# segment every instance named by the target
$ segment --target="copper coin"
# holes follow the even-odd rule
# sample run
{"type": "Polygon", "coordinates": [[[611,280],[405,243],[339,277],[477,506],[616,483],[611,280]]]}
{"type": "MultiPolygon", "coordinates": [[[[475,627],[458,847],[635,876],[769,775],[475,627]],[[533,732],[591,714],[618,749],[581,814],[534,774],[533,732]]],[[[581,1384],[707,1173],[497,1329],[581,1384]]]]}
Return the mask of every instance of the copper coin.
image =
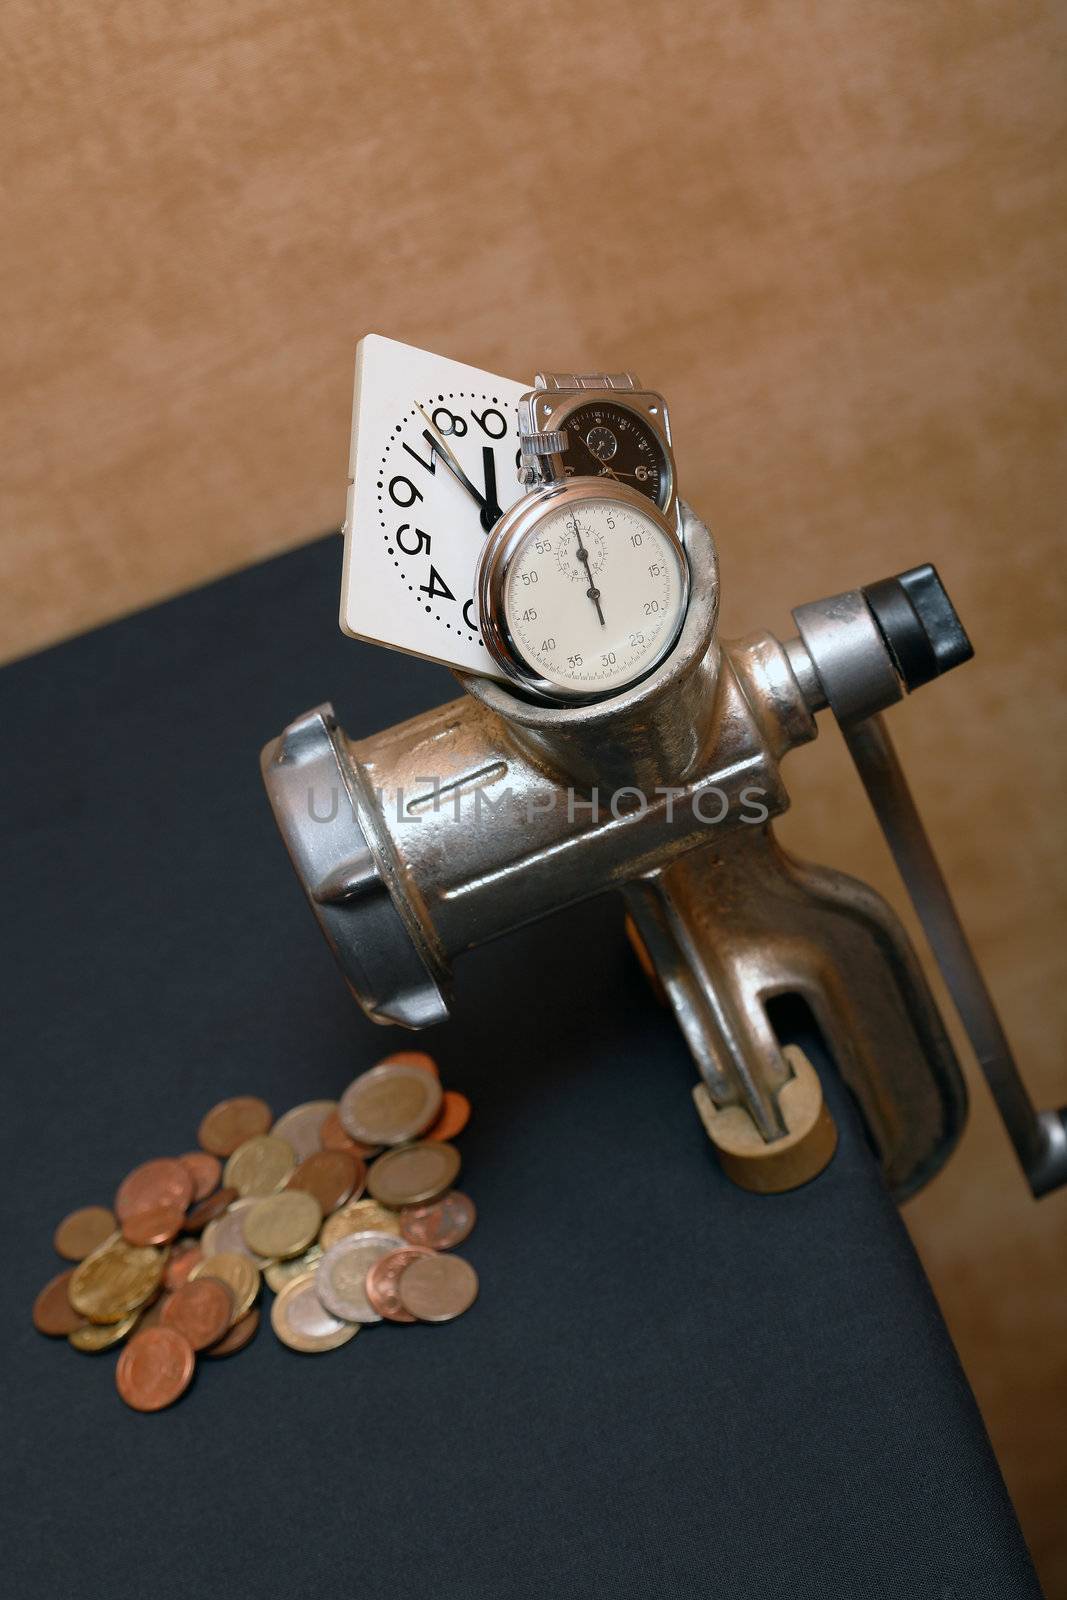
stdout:
{"type": "Polygon", "coordinates": [[[136,1332],[120,1355],[116,1370],[116,1384],[121,1398],[133,1409],[144,1412],[158,1411],[171,1404],[184,1393],[192,1379],[195,1368],[195,1356],[188,1339],[174,1328],[158,1326],[136,1332]]]}
{"type": "Polygon", "coordinates": [[[187,1213],[184,1222],[184,1230],[189,1233],[201,1233],[208,1223],[224,1213],[232,1202],[238,1198],[238,1191],[233,1188],[223,1188],[217,1190],[187,1213]]]}
{"type": "Polygon", "coordinates": [[[85,1320],[71,1304],[68,1294],[69,1283],[75,1273],[73,1268],[58,1275],[48,1282],[35,1299],[32,1314],[34,1326],[40,1332],[51,1337],[67,1336],[82,1326],[85,1320]]]}
{"type": "Polygon", "coordinates": [[[186,1168],[175,1158],[160,1158],[142,1164],[127,1176],[116,1194],[114,1210],[121,1222],[132,1216],[166,1207],[184,1212],[189,1204],[193,1187],[192,1180],[186,1168]]]}
{"type": "Polygon", "coordinates": [[[400,1228],[404,1238],[413,1244],[437,1250],[448,1249],[463,1241],[472,1231],[476,1218],[476,1209],[469,1197],[459,1191],[452,1190],[430,1204],[404,1207],[400,1214],[400,1228]]]}
{"type": "Polygon", "coordinates": [[[320,1130],[320,1140],[324,1150],[341,1150],[363,1159],[371,1158],[379,1153],[382,1146],[369,1144],[352,1138],[342,1126],[338,1112],[335,1108],[326,1118],[320,1130]]]}
{"type": "Polygon", "coordinates": [[[141,1313],[137,1328],[138,1332],[159,1325],[161,1320],[163,1310],[171,1297],[169,1293],[162,1293],[141,1313]]]}
{"type": "Polygon", "coordinates": [[[218,1278],[203,1276],[187,1282],[172,1294],[161,1315],[161,1327],[175,1329],[185,1336],[195,1352],[219,1341],[225,1335],[230,1325],[233,1311],[233,1296],[229,1287],[218,1278]]]}
{"type": "Polygon", "coordinates": [[[221,1180],[221,1163],[217,1157],[202,1150],[184,1153],[178,1158],[188,1171],[193,1183],[192,1203],[199,1202],[212,1193],[218,1186],[221,1180]]]}
{"type": "Polygon", "coordinates": [[[366,1177],[365,1162],[347,1152],[338,1150],[320,1150],[307,1157],[290,1175],[285,1188],[307,1191],[318,1201],[324,1216],[328,1215],[354,1196],[362,1193],[366,1177]]]}
{"type": "Polygon", "coordinates": [[[244,1348],[250,1342],[257,1332],[260,1320],[260,1312],[258,1308],[253,1308],[240,1318],[218,1342],[202,1351],[205,1356],[216,1357],[227,1356],[244,1348]]]}
{"type": "Polygon", "coordinates": [[[466,1096],[459,1092],[446,1089],[443,1094],[443,1103],[441,1112],[437,1120],[423,1135],[424,1139],[436,1142],[447,1141],[463,1131],[469,1121],[471,1113],[471,1105],[466,1096]]]}
{"type": "Polygon", "coordinates": [[[413,1323],[418,1319],[402,1305],[398,1290],[398,1280],[401,1273],[411,1262],[421,1256],[433,1254],[430,1250],[411,1246],[392,1252],[376,1261],[368,1271],[365,1286],[367,1299],[381,1317],[399,1323],[413,1323]]]}
{"type": "Polygon", "coordinates": [[[382,1204],[391,1208],[428,1203],[448,1191],[460,1171],[460,1155],[451,1144],[420,1141],[389,1150],[375,1161],[369,1169],[367,1183],[370,1195],[382,1204]]]}
{"type": "Polygon", "coordinates": [[[270,1107],[258,1097],[244,1096],[224,1100],[215,1105],[202,1120],[196,1137],[204,1150],[218,1157],[225,1158],[250,1138],[267,1133],[274,1119],[270,1107]]]}
{"type": "Polygon", "coordinates": [[[416,1067],[429,1073],[439,1080],[440,1074],[436,1061],[427,1053],[418,1051],[400,1051],[391,1054],[374,1064],[378,1066],[390,1066],[399,1065],[416,1067]]]}
{"type": "Polygon", "coordinates": [[[77,1262],[82,1260],[102,1244],[115,1231],[116,1221],[114,1214],[109,1208],[93,1205],[81,1208],[69,1214],[56,1228],[53,1240],[55,1250],[63,1258],[77,1262]]]}
{"type": "Polygon", "coordinates": [[[203,1258],[200,1246],[190,1243],[173,1251],[170,1256],[164,1274],[164,1285],[166,1290],[174,1292],[184,1284],[195,1267],[203,1258]]]}
{"type": "Polygon", "coordinates": [[[469,1309],[478,1294],[478,1278],[470,1264],[458,1257],[430,1252],[407,1265],[399,1275],[398,1286],[401,1304],[420,1321],[439,1322],[451,1320],[469,1309]]]}
{"type": "Polygon", "coordinates": [[[181,1230],[184,1220],[184,1210],[163,1206],[133,1214],[124,1218],[121,1224],[122,1236],[130,1243],[136,1245],[162,1245],[170,1243],[181,1230]]]}

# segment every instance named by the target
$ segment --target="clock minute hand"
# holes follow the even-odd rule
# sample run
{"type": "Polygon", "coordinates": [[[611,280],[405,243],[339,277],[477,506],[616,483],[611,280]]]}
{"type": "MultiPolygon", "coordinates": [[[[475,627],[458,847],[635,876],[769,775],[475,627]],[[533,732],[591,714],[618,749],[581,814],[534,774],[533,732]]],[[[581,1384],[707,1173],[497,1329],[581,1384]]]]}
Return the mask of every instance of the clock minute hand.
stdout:
{"type": "Polygon", "coordinates": [[[455,477],[481,508],[484,518],[487,508],[487,501],[467,475],[441,433],[421,405],[416,402],[416,407],[428,425],[422,435],[438,454],[455,477]]]}
{"type": "Polygon", "coordinates": [[[599,589],[595,586],[589,563],[590,561],[589,553],[582,540],[580,527],[576,514],[573,519],[575,533],[577,541],[577,558],[584,566],[589,586],[586,592],[588,597],[595,606],[601,626],[605,626],[605,620],[600,601],[601,597],[599,589]]]}

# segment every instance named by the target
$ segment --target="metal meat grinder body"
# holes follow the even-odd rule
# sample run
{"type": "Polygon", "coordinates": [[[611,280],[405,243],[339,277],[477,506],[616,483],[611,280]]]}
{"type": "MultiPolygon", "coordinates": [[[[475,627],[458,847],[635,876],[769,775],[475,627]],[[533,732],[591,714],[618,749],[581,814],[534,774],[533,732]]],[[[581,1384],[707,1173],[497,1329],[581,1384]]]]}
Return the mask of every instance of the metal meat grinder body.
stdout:
{"type": "MultiPolygon", "coordinates": [[[[723,646],[717,641],[718,571],[712,536],[684,505],[682,527],[692,578],[691,601],[677,645],[650,677],[607,701],[567,707],[533,703],[493,679],[463,676],[464,696],[365,740],[348,741],[327,704],[294,721],[263,753],[263,772],[274,812],[313,909],[357,1000],[373,1020],[419,1029],[448,1017],[451,963],[467,949],[609,888],[623,893],[638,951],[663,988],[699,1069],[697,1106],[731,1176],[758,1189],[786,1188],[815,1175],[834,1150],[816,1078],[801,1053],[780,1047],[766,1009],[778,996],[799,995],[809,1005],[836,1065],[855,1096],[893,1192],[903,1197],[927,1180],[950,1154],[966,1117],[966,1093],[957,1060],[913,948],[893,910],[869,887],[837,871],[796,861],[777,844],[772,823],[789,806],[780,768],[787,751],[816,737],[815,713],[827,705],[837,715],[928,932],[932,903],[964,944],[948,983],[974,1038],[974,1020],[1000,1028],[932,858],[911,859],[929,848],[878,714],[909,690],[970,655],[970,647],[931,567],[797,609],[798,637],[784,644],[763,633],[723,646]]],[[[1001,1034],[981,1057],[1035,1193],[1067,1176],[1067,1139],[1061,1113],[1034,1114],[1001,1034]]]]}

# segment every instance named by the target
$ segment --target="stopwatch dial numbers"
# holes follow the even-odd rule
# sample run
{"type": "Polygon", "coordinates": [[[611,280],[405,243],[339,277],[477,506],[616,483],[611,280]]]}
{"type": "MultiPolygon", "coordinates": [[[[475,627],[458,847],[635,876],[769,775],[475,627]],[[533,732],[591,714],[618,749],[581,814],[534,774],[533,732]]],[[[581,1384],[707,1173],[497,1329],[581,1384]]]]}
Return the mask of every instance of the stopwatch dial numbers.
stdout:
{"type": "Polygon", "coordinates": [[[585,500],[550,511],[526,537],[510,561],[505,583],[505,614],[513,646],[525,667],[548,683],[573,692],[601,693],[622,687],[648,672],[672,644],[680,624],[685,587],[682,557],[674,542],[652,518],[631,505],[610,501],[585,500]]]}

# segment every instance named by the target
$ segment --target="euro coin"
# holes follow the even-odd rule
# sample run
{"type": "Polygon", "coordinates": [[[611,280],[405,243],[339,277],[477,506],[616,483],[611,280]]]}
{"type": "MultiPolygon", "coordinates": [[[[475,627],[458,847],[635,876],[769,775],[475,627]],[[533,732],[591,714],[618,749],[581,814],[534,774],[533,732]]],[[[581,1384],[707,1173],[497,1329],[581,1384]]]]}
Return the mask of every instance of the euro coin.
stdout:
{"type": "Polygon", "coordinates": [[[261,1271],[268,1263],[267,1258],[261,1257],[251,1251],[244,1238],[243,1222],[246,1212],[257,1203],[257,1196],[233,1201],[225,1213],[207,1224],[201,1237],[201,1249],[205,1256],[234,1253],[245,1255],[261,1271]]]}
{"type": "Polygon", "coordinates": [[[271,1194],[281,1187],[295,1164],[293,1149],[286,1140],[272,1133],[255,1137],[246,1141],[233,1152],[227,1161],[224,1171],[225,1187],[236,1189],[242,1198],[271,1194]]]}
{"type": "Polygon", "coordinates": [[[246,1244],[259,1256],[274,1259],[286,1259],[303,1253],[317,1237],[322,1221],[322,1208],[313,1194],[300,1189],[287,1189],[263,1198],[243,1213],[243,1231],[246,1244]]]}
{"type": "Polygon", "coordinates": [[[201,1354],[212,1357],[221,1357],[235,1353],[247,1346],[257,1332],[260,1320],[259,1308],[253,1308],[237,1321],[217,1343],[206,1348],[201,1354]]]}
{"type": "Polygon", "coordinates": [[[198,1140],[203,1149],[213,1155],[225,1159],[250,1138],[268,1133],[273,1119],[270,1107],[258,1097],[242,1096],[221,1101],[210,1110],[202,1120],[198,1132],[198,1140]]]}
{"type": "Polygon", "coordinates": [[[435,1141],[451,1140],[463,1131],[469,1121],[471,1110],[470,1102],[466,1096],[454,1090],[444,1090],[442,1107],[438,1118],[423,1136],[426,1140],[435,1141]]]}
{"type": "Polygon", "coordinates": [[[98,1324],[86,1323],[69,1334],[68,1341],[74,1348],[84,1353],[99,1353],[113,1347],[127,1337],[141,1319],[141,1312],[134,1312],[115,1324],[98,1324]]]}
{"type": "Polygon", "coordinates": [[[114,1213],[107,1207],[91,1205],[79,1209],[69,1214],[56,1228],[53,1240],[55,1250],[62,1258],[77,1262],[82,1260],[102,1244],[116,1229],[117,1223],[114,1213]]]}
{"type": "Polygon", "coordinates": [[[338,1108],[342,1125],[353,1138],[371,1143],[394,1145],[416,1138],[438,1117],[442,1100],[442,1089],[436,1077],[418,1067],[402,1064],[380,1065],[358,1076],[343,1093],[338,1108]]]}
{"type": "Polygon", "coordinates": [[[114,1210],[120,1222],[145,1212],[168,1209],[184,1215],[192,1197],[193,1181],[187,1168],[177,1158],[159,1158],[144,1163],[132,1171],[121,1184],[115,1198],[114,1210]]]}
{"type": "Polygon", "coordinates": [[[328,1250],[341,1239],[357,1232],[374,1231],[394,1236],[399,1235],[399,1214],[370,1199],[361,1199],[347,1204],[324,1222],[320,1235],[320,1242],[324,1250],[328,1250]]]}
{"type": "Polygon", "coordinates": [[[116,1384],[120,1395],[127,1405],[138,1411],[150,1412],[162,1409],[177,1400],[191,1382],[195,1368],[195,1355],[187,1339],[174,1329],[158,1326],[134,1334],[121,1353],[116,1370],[116,1384]]]}
{"type": "Polygon", "coordinates": [[[116,1323],[146,1303],[160,1288],[168,1253],[151,1246],[131,1246],[119,1235],[114,1235],[74,1269],[69,1288],[71,1305],[90,1321],[96,1323],[116,1323]]]}
{"type": "Polygon", "coordinates": [[[366,1281],[367,1297],[373,1307],[383,1318],[400,1323],[414,1323],[417,1318],[401,1304],[398,1289],[398,1281],[401,1274],[413,1260],[433,1252],[417,1247],[409,1246],[403,1249],[393,1251],[376,1261],[368,1271],[366,1281]]]}
{"type": "Polygon", "coordinates": [[[334,1317],[321,1303],[316,1292],[316,1273],[293,1280],[285,1286],[274,1301],[271,1310],[272,1327],[279,1340],[293,1350],[303,1353],[320,1353],[337,1348],[351,1340],[359,1332],[359,1324],[334,1317]]]}
{"type": "Polygon", "coordinates": [[[474,1268],[458,1256],[433,1254],[421,1257],[405,1267],[398,1278],[398,1291],[401,1304],[420,1321],[444,1322],[459,1316],[473,1304],[478,1292],[478,1280],[474,1268]]]}
{"type": "Polygon", "coordinates": [[[71,1268],[52,1278],[37,1295],[34,1303],[32,1315],[34,1327],[40,1332],[50,1337],[67,1337],[84,1323],[84,1317],[71,1303],[69,1293],[75,1269],[71,1268]]]}
{"type": "Polygon", "coordinates": [[[198,1203],[216,1190],[221,1180],[221,1162],[215,1155],[199,1150],[183,1154],[178,1158],[189,1174],[193,1185],[192,1203],[198,1203]]]}
{"type": "Polygon", "coordinates": [[[336,1102],[329,1100],[309,1102],[296,1106],[279,1118],[272,1131],[277,1137],[284,1138],[293,1150],[296,1161],[301,1162],[313,1153],[321,1149],[321,1129],[326,1119],[336,1108],[336,1102]]]}
{"type": "Polygon", "coordinates": [[[335,1316],[349,1322],[368,1323],[380,1321],[382,1316],[372,1305],[366,1293],[366,1277],[375,1261],[397,1249],[404,1248],[404,1242],[400,1237],[369,1231],[350,1235],[326,1251],[312,1280],[323,1306],[335,1316]]]}
{"type": "Polygon", "coordinates": [[[429,1204],[405,1207],[400,1213],[400,1230],[406,1240],[413,1244],[437,1250],[448,1249],[463,1241],[472,1231],[476,1218],[475,1204],[461,1191],[452,1190],[429,1204]]]}
{"type": "Polygon", "coordinates": [[[233,1253],[225,1253],[206,1257],[193,1268],[189,1276],[189,1282],[195,1282],[206,1277],[217,1279],[229,1288],[233,1302],[230,1315],[232,1324],[245,1315],[254,1303],[260,1287],[260,1275],[258,1270],[247,1256],[233,1253]]]}
{"type": "Polygon", "coordinates": [[[234,1300],[229,1287],[218,1278],[205,1275],[197,1279],[191,1278],[170,1296],[161,1314],[160,1325],[183,1333],[195,1352],[220,1341],[233,1322],[234,1300]]]}
{"type": "Polygon", "coordinates": [[[366,1164],[349,1152],[338,1150],[317,1150],[307,1157],[293,1170],[286,1183],[286,1191],[303,1190],[315,1197],[324,1216],[330,1214],[347,1201],[362,1192],[366,1176],[366,1164]]]}
{"type": "Polygon", "coordinates": [[[425,1204],[448,1190],[458,1175],[461,1163],[458,1151],[450,1144],[424,1141],[407,1145],[387,1151],[370,1166],[367,1182],[370,1194],[382,1204],[394,1209],[407,1205],[425,1204]]]}
{"type": "Polygon", "coordinates": [[[302,1254],[288,1260],[271,1262],[264,1270],[264,1276],[268,1285],[274,1293],[279,1293],[286,1284],[296,1278],[307,1275],[315,1270],[324,1253],[321,1244],[315,1244],[302,1254]]]}

